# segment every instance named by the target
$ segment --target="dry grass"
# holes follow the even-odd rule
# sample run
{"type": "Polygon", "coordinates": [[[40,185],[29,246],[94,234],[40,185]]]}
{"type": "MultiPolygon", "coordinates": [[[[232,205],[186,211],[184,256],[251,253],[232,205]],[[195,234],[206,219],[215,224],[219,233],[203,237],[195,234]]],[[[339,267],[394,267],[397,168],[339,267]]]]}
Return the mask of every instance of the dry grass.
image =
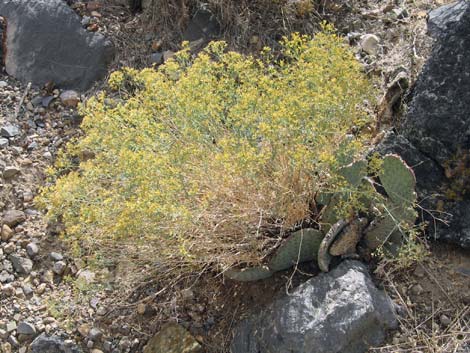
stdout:
{"type": "Polygon", "coordinates": [[[297,31],[304,33],[312,33],[319,29],[320,16],[318,10],[320,5],[311,0],[297,0],[293,1],[285,0],[211,0],[207,1],[195,0],[148,0],[149,6],[145,12],[150,26],[158,33],[165,33],[164,42],[178,44],[182,41],[182,34],[192,14],[201,7],[210,9],[220,22],[223,33],[222,37],[226,39],[233,48],[243,51],[258,49],[265,45],[272,47],[276,45],[282,36],[297,31]]]}
{"type": "Polygon", "coordinates": [[[391,353],[419,353],[459,353],[470,352],[470,307],[464,304],[461,291],[465,291],[465,283],[457,283],[450,279],[452,271],[434,254],[430,259],[418,264],[414,272],[397,272],[390,268],[379,268],[377,272],[381,278],[387,292],[402,309],[399,319],[400,329],[388,340],[388,344],[381,347],[371,349],[370,352],[391,353]],[[421,292],[413,292],[413,286],[427,281],[428,286],[421,292]],[[415,276],[417,272],[424,274],[420,279],[415,276]]]}

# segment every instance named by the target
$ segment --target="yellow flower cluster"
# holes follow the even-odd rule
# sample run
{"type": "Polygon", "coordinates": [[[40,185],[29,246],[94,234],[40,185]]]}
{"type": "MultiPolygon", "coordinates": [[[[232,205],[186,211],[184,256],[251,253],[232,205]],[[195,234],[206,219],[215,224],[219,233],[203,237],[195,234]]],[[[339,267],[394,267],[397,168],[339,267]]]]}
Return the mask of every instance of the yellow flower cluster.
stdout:
{"type": "Polygon", "coordinates": [[[195,268],[210,265],[227,267],[240,263],[259,263],[285,233],[303,222],[316,220],[314,197],[320,191],[334,184],[336,169],[364,152],[359,132],[371,119],[361,108],[370,93],[370,87],[353,55],[340,38],[330,32],[322,32],[313,38],[296,34],[282,40],[282,52],[273,52],[266,47],[258,58],[228,51],[224,42],[213,42],[195,58],[191,56],[188,46],[159,68],[139,71],[127,69],[113,73],[109,80],[110,92],[89,100],[83,110],[85,116],[82,126],[84,137],[72,143],[58,161],[51,185],[44,190],[41,201],[51,218],[60,220],[65,224],[67,237],[80,243],[79,248],[111,254],[111,247],[123,247],[148,260],[172,261],[195,268]],[[79,159],[79,165],[70,162],[79,159]]]}

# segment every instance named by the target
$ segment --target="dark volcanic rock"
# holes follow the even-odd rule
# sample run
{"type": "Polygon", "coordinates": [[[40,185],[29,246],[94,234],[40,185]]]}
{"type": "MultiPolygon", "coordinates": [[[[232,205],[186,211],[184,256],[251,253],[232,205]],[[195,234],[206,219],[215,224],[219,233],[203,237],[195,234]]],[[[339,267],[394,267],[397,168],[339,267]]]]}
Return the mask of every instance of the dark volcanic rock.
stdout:
{"type": "Polygon", "coordinates": [[[394,328],[397,324],[392,303],[388,297],[374,286],[364,265],[356,261],[344,261],[334,270],[311,279],[297,288],[291,295],[274,302],[253,318],[242,322],[236,330],[231,347],[231,353],[271,353],[284,352],[307,353],[353,353],[366,352],[369,346],[380,344],[384,338],[386,329],[394,328]]]}
{"type": "Polygon", "coordinates": [[[445,36],[447,32],[460,22],[462,16],[465,12],[470,6],[470,3],[467,1],[458,1],[453,3],[440,7],[434,10],[429,13],[428,24],[428,31],[431,36],[437,39],[442,36],[445,36]]]}
{"type": "Polygon", "coordinates": [[[449,226],[439,223],[436,224],[436,231],[434,234],[431,227],[431,236],[434,236],[441,240],[459,245],[464,248],[470,249],[470,200],[466,199],[456,202],[447,202],[445,210],[449,215],[448,222],[449,226]]]}
{"type": "Polygon", "coordinates": [[[219,36],[221,31],[219,23],[215,17],[209,10],[199,9],[194,15],[188,25],[183,35],[183,39],[191,42],[199,40],[207,41],[215,38],[219,36]]]}
{"type": "Polygon", "coordinates": [[[74,345],[67,345],[61,337],[55,336],[51,336],[49,337],[44,334],[42,334],[33,341],[31,345],[31,353],[82,353],[81,349],[74,345]]]}
{"type": "Polygon", "coordinates": [[[40,85],[52,81],[60,87],[84,90],[90,87],[94,81],[103,77],[107,71],[107,64],[111,61],[113,53],[112,45],[101,34],[88,32],[82,28],[79,18],[63,0],[1,0],[0,5],[0,16],[6,17],[6,42],[5,65],[7,73],[25,82],[29,82],[40,85]]]}
{"type": "Polygon", "coordinates": [[[405,123],[399,134],[389,133],[376,149],[381,153],[398,153],[414,170],[417,177],[417,190],[422,208],[425,212],[420,212],[425,220],[430,222],[429,234],[433,237],[457,244],[465,248],[470,248],[470,205],[469,186],[467,192],[453,199],[447,199],[443,197],[447,190],[453,190],[461,184],[470,185],[469,174],[465,172],[470,154],[470,59],[470,3],[465,0],[439,8],[431,12],[429,22],[429,31],[437,39],[432,52],[417,82],[405,123]],[[460,172],[445,173],[451,161],[464,166],[460,172]],[[432,214],[430,210],[436,210],[443,207],[442,212],[432,214]],[[444,219],[447,223],[441,222],[436,218],[444,219]]]}
{"type": "MultiPolygon", "coordinates": [[[[408,114],[403,133],[421,152],[435,160],[442,166],[458,153],[459,149],[470,149],[470,62],[468,58],[470,54],[470,6],[467,6],[465,12],[460,15],[460,20],[440,35],[414,89],[414,96],[408,114]]],[[[446,28],[444,18],[440,25],[446,28]]]]}

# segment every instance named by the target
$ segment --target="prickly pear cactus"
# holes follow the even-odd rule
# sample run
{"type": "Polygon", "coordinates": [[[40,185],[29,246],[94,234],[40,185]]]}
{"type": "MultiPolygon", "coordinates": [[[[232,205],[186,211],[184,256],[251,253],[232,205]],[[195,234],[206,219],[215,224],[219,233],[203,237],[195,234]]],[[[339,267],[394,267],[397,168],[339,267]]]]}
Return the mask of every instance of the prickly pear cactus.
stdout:
{"type": "Polygon", "coordinates": [[[385,190],[390,201],[395,205],[413,205],[416,201],[416,194],[415,190],[416,186],[416,179],[413,171],[398,155],[386,155],[383,159],[382,169],[379,175],[380,181],[385,190]]]}
{"type": "Polygon", "coordinates": [[[268,264],[268,267],[273,271],[279,271],[287,269],[298,263],[315,260],[317,252],[323,237],[323,233],[315,229],[302,229],[292,234],[282,246],[278,248],[274,256],[268,264]]]}
{"type": "MultiPolygon", "coordinates": [[[[326,206],[321,217],[321,223],[324,225],[322,230],[326,233],[332,225],[336,223],[340,218],[337,212],[337,206],[339,203],[347,198],[347,194],[342,193],[338,193],[333,195],[321,194],[317,198],[317,202],[326,206]]],[[[340,169],[338,172],[345,180],[351,189],[357,189],[362,183],[367,174],[367,162],[364,160],[359,160],[340,169]]]]}
{"type": "MultiPolygon", "coordinates": [[[[341,202],[347,201],[348,192],[359,191],[364,199],[359,201],[364,205],[371,206],[380,211],[380,215],[370,223],[364,231],[366,243],[372,250],[384,245],[392,252],[401,245],[403,229],[414,225],[418,214],[414,208],[416,203],[416,195],[415,191],[416,181],[414,173],[398,155],[388,155],[383,158],[382,168],[378,175],[380,182],[386,193],[386,197],[376,191],[373,180],[367,177],[368,163],[364,160],[357,161],[339,170],[339,174],[345,179],[347,192],[342,192],[334,194],[328,193],[319,194],[316,199],[317,203],[325,206],[321,219],[322,229],[303,229],[292,234],[276,251],[267,265],[243,269],[232,269],[225,272],[226,277],[239,281],[253,281],[268,278],[275,272],[284,270],[302,262],[316,260],[323,271],[328,271],[330,256],[329,250],[337,235],[347,228],[348,221],[339,219],[337,212],[337,205],[341,202]]],[[[362,219],[361,224],[366,225],[368,220],[362,219]]],[[[343,238],[349,235],[342,234],[343,238]]]]}
{"type": "Polygon", "coordinates": [[[380,182],[387,194],[387,198],[382,198],[377,208],[380,208],[382,215],[378,218],[374,220],[365,232],[365,241],[369,248],[375,249],[384,244],[390,244],[389,248],[398,247],[401,242],[402,236],[402,229],[408,227],[412,227],[416,221],[417,213],[414,207],[417,201],[415,191],[416,181],[414,173],[398,155],[388,155],[383,158],[382,170],[379,175],[380,182]]]}
{"type": "Polygon", "coordinates": [[[360,160],[351,164],[340,169],[339,173],[350,185],[354,187],[358,187],[363,179],[367,174],[367,162],[364,160],[360,160]]]}
{"type": "Polygon", "coordinates": [[[319,247],[323,237],[323,233],[315,229],[302,229],[291,234],[287,240],[278,248],[267,266],[247,268],[239,270],[237,269],[232,269],[225,272],[225,277],[239,281],[254,281],[264,279],[270,277],[274,272],[285,270],[293,266],[298,263],[309,261],[316,260],[319,247]]]}

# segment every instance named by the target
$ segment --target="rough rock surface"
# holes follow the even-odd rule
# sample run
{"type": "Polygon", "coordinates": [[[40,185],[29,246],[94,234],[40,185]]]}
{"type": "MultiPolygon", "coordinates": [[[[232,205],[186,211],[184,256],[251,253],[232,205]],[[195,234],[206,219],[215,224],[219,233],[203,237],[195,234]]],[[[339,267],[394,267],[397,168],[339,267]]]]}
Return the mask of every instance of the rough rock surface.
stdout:
{"type": "MultiPolygon", "coordinates": [[[[405,136],[424,154],[430,156],[442,166],[458,153],[458,149],[470,149],[470,100],[467,95],[470,90],[470,61],[466,59],[470,54],[470,5],[461,16],[459,22],[450,27],[439,38],[417,82],[404,130],[405,136]]],[[[440,17],[445,20],[447,12],[441,10],[440,17]]]]}
{"type": "Polygon", "coordinates": [[[431,35],[435,38],[445,35],[449,29],[459,23],[463,14],[470,7],[470,3],[467,1],[458,1],[453,3],[440,7],[434,10],[429,13],[428,24],[428,30],[431,35]]]}
{"type": "Polygon", "coordinates": [[[206,10],[200,9],[195,14],[192,18],[187,27],[183,35],[183,39],[191,42],[203,39],[205,41],[215,38],[220,34],[220,25],[215,18],[215,17],[211,12],[206,10]]]}
{"type": "Polygon", "coordinates": [[[15,255],[11,255],[10,254],[9,259],[15,271],[21,274],[27,274],[31,272],[33,266],[33,262],[30,259],[22,257],[15,255]]]}
{"type": "Polygon", "coordinates": [[[369,346],[379,344],[385,338],[385,329],[394,328],[397,324],[392,304],[389,298],[374,286],[364,265],[356,261],[345,261],[332,271],[309,280],[297,288],[291,295],[274,302],[255,317],[242,322],[236,330],[231,347],[232,353],[268,353],[285,352],[308,353],[347,353],[366,352],[369,346]]]}
{"type": "Polygon", "coordinates": [[[42,334],[33,341],[31,345],[31,353],[79,353],[82,351],[78,347],[72,344],[66,344],[62,338],[57,336],[49,336],[42,334]]]}
{"type": "MultiPolygon", "coordinates": [[[[415,171],[417,178],[417,189],[423,209],[437,210],[438,193],[444,194],[454,180],[446,178],[445,171],[449,163],[470,153],[470,100],[468,96],[470,89],[470,61],[466,58],[470,57],[470,3],[461,1],[432,11],[430,15],[429,30],[437,41],[413,91],[413,96],[405,123],[399,134],[390,133],[376,149],[381,153],[393,152],[399,154],[415,171]]],[[[434,228],[429,230],[436,238],[448,241],[470,249],[470,221],[468,217],[470,210],[470,200],[468,195],[463,195],[462,199],[444,199],[443,213],[435,214],[424,212],[423,216],[434,228]],[[439,218],[446,218],[447,224],[435,220],[436,215],[439,218]]]]}
{"type": "Polygon", "coordinates": [[[25,219],[25,214],[23,211],[17,210],[9,210],[4,213],[3,218],[3,223],[11,227],[16,225],[24,221],[25,219]]]}
{"type": "Polygon", "coordinates": [[[40,85],[52,81],[60,87],[84,90],[90,87],[94,81],[104,76],[107,71],[107,65],[112,58],[113,49],[110,43],[101,34],[88,32],[82,28],[80,19],[63,0],[2,0],[0,4],[0,16],[6,17],[6,41],[5,66],[8,73],[22,81],[40,85]]]}

